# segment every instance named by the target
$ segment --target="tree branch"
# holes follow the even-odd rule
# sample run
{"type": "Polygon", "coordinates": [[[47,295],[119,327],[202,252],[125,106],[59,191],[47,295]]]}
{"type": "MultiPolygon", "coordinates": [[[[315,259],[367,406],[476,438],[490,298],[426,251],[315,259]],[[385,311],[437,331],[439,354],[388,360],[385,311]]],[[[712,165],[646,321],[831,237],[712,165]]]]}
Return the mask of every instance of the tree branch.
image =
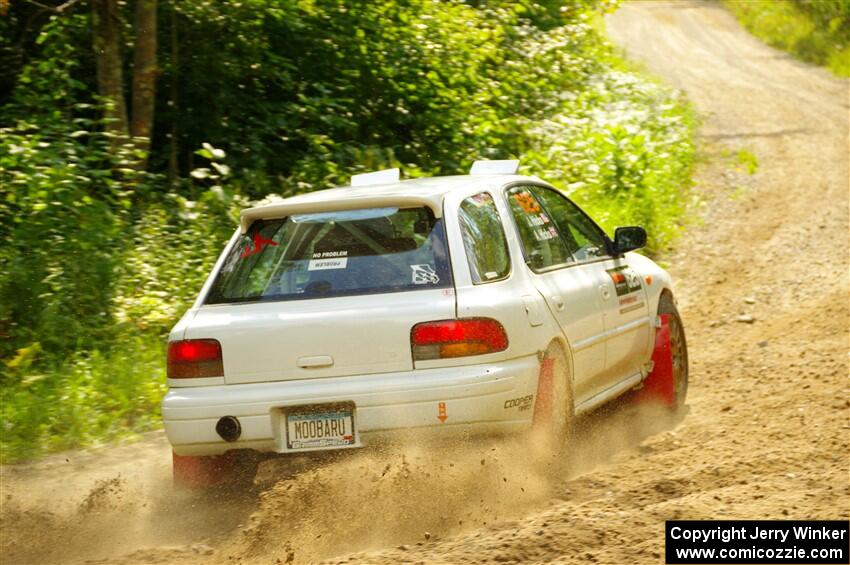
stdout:
{"type": "Polygon", "coordinates": [[[79,0],[68,0],[68,1],[55,8],[55,10],[59,13],[61,13],[70,8],[75,4],[81,1],[79,0]]]}
{"type": "Polygon", "coordinates": [[[62,13],[69,8],[81,1],[82,0],[69,0],[62,4],[58,6],[51,6],[43,4],[35,0],[24,0],[28,3],[44,10],[53,12],[58,13],[62,13]]]}

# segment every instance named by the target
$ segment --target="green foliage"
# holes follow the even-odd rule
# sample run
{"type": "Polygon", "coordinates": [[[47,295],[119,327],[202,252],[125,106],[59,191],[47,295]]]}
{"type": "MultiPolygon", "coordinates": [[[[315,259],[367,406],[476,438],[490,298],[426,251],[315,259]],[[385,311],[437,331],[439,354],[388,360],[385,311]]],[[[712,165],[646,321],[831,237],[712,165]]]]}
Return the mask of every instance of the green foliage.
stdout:
{"type": "Polygon", "coordinates": [[[162,341],[139,337],[125,341],[109,351],[94,350],[76,353],[68,360],[52,359],[47,362],[38,362],[40,346],[37,342],[19,353],[6,363],[3,385],[0,389],[0,421],[3,425],[0,444],[0,462],[4,463],[37,455],[46,451],[56,451],[82,445],[89,445],[123,437],[159,426],[159,403],[165,391],[163,363],[165,349],[162,341]]]}
{"type": "MultiPolygon", "coordinates": [[[[285,194],[342,183],[351,169],[412,162],[426,170],[457,170],[465,158],[474,153],[475,132],[466,126],[472,115],[491,113],[481,92],[482,77],[497,60],[504,28],[465,4],[450,2],[441,4],[424,0],[402,3],[386,0],[375,2],[311,2],[261,9],[251,3],[177,3],[183,47],[191,51],[190,65],[181,61],[177,78],[184,100],[176,120],[184,140],[180,154],[192,151],[204,141],[214,140],[226,150],[236,171],[263,171],[272,177],[276,192],[282,180],[285,194]],[[458,155],[457,148],[470,145],[466,155],[458,155]],[[213,104],[205,93],[218,92],[213,104]]],[[[253,196],[266,194],[269,184],[249,187],[253,196]]],[[[166,73],[164,81],[175,79],[166,73]]]]}
{"type": "Polygon", "coordinates": [[[685,203],[693,154],[693,119],[682,97],[627,68],[600,33],[599,14],[614,4],[598,0],[491,2],[285,0],[173,0],[162,5],[160,23],[160,77],[150,173],[132,171],[133,147],[112,151],[100,118],[102,106],[96,95],[88,14],[74,13],[52,18],[40,31],[0,116],[0,349],[3,432],[0,451],[7,460],[120,436],[157,425],[157,404],[163,392],[163,342],[170,327],[193,301],[222,247],[234,230],[239,209],[272,193],[285,196],[345,183],[353,173],[400,165],[408,176],[464,173],[474,159],[520,157],[525,170],[560,185],[610,230],[617,225],[642,224],[650,231],[650,253],[673,241],[685,203]]]}
{"type": "Polygon", "coordinates": [[[736,156],[738,164],[746,170],[750,175],[754,174],[758,169],[758,160],[755,154],[750,150],[741,148],[738,152],[736,156]]]}
{"type": "Polygon", "coordinates": [[[90,116],[93,106],[77,101],[83,86],[73,77],[77,67],[72,48],[63,40],[76,34],[86,24],[77,17],[47,26],[42,34],[46,57],[25,67],[18,80],[17,95],[7,107],[10,115],[26,116],[0,129],[0,232],[4,244],[0,248],[0,316],[15,340],[0,340],[0,356],[5,357],[17,346],[38,340],[48,351],[66,351],[102,339],[111,322],[106,307],[116,258],[114,244],[121,241],[122,218],[127,206],[124,189],[113,177],[112,169],[121,167],[121,156],[108,156],[105,136],[98,132],[98,123],[90,116]]]}
{"type": "Polygon", "coordinates": [[[724,0],[724,4],[750,32],[770,45],[788,52],[799,59],[827,67],[837,76],[850,77],[850,3],[846,0],[724,0]]]}
{"type": "Polygon", "coordinates": [[[167,195],[163,203],[148,206],[135,225],[131,242],[116,272],[116,287],[111,309],[116,323],[126,332],[146,334],[155,337],[163,336],[195,299],[219,254],[238,221],[237,211],[247,205],[247,200],[214,186],[194,201],[175,195],[167,195]]]}
{"type": "MultiPolygon", "coordinates": [[[[0,182],[7,193],[0,203],[0,220],[4,242],[0,255],[4,268],[0,274],[0,319],[11,320],[11,330],[19,343],[38,340],[49,350],[66,350],[89,345],[101,337],[110,324],[109,314],[105,306],[109,299],[112,275],[116,257],[113,242],[121,239],[120,212],[101,196],[105,193],[119,199],[109,182],[104,182],[98,173],[110,174],[109,170],[87,162],[89,155],[79,138],[57,132],[50,132],[22,123],[18,128],[0,130],[0,182]]],[[[9,354],[9,341],[3,340],[0,344],[4,356],[9,354]]]]}
{"type": "Polygon", "coordinates": [[[542,120],[528,123],[528,148],[523,154],[523,169],[530,174],[536,174],[558,184],[611,233],[617,225],[642,225],[649,231],[648,252],[655,253],[674,240],[680,227],[678,220],[685,209],[694,155],[693,138],[694,117],[679,94],[626,70],[608,53],[608,65],[596,75],[589,88],[564,102],[557,112],[542,120]]]}

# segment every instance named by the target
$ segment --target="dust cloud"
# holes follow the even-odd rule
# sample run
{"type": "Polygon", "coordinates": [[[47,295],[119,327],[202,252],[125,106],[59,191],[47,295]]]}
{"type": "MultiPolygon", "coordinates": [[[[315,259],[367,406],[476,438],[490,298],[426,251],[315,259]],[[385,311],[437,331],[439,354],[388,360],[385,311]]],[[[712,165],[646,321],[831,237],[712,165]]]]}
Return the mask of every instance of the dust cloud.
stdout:
{"type": "MultiPolygon", "coordinates": [[[[532,510],[548,506],[567,480],[603,464],[621,450],[635,448],[646,436],[674,423],[665,410],[624,403],[579,421],[578,434],[567,455],[554,456],[527,434],[511,437],[425,442],[413,435],[404,435],[368,448],[308,458],[267,460],[261,467],[253,488],[240,492],[215,491],[203,494],[172,489],[166,463],[152,468],[149,473],[107,476],[52,505],[45,493],[8,492],[0,515],[0,551],[10,563],[239,563],[312,562],[354,552],[364,552],[385,547],[412,548],[521,517],[532,510]]],[[[84,481],[83,475],[75,475],[72,482],[84,481]]]]}

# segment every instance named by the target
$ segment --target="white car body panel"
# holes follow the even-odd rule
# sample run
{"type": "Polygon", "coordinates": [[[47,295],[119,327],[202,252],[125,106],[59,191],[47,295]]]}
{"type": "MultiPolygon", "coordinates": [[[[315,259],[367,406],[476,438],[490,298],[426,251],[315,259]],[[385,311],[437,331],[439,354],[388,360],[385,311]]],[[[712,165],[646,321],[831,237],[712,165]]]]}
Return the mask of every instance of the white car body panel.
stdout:
{"type": "Polygon", "coordinates": [[[410,352],[410,328],[417,323],[438,319],[449,319],[455,316],[455,297],[441,289],[302,300],[216,305],[200,308],[185,334],[185,339],[214,337],[222,343],[226,384],[236,384],[360,375],[413,370],[413,363],[410,352]],[[361,336],[368,332],[368,339],[359,340],[356,348],[348,347],[346,336],[361,336]]]}
{"type": "Polygon", "coordinates": [[[212,455],[237,447],[284,453],[286,449],[281,440],[281,413],[286,407],[307,404],[353,401],[356,406],[355,418],[361,441],[381,432],[422,428],[458,427],[461,434],[464,427],[480,427],[489,431],[513,431],[531,426],[531,410],[505,409],[505,402],[535,393],[539,359],[532,356],[506,361],[448,368],[421,370],[375,375],[249,384],[171,389],[162,404],[167,436],[178,455],[212,455]],[[226,414],[240,419],[243,432],[238,442],[227,444],[215,433],[215,422],[226,414]],[[446,421],[439,420],[439,405],[445,404],[446,421]]]}
{"type": "Polygon", "coordinates": [[[173,329],[168,339],[218,339],[222,344],[224,376],[193,379],[168,379],[170,390],[161,404],[166,434],[179,455],[213,455],[242,447],[285,454],[287,448],[281,437],[281,416],[287,407],[340,402],[354,403],[358,447],[387,432],[413,430],[433,432],[514,431],[530,428],[534,403],[515,401],[536,395],[540,358],[551,342],[561,343],[570,363],[576,412],[587,411],[639,385],[646,375],[654,341],[655,314],[662,291],[673,291],[669,275],[651,260],[634,252],[534,274],[524,262],[521,242],[503,191],[513,183],[551,186],[536,178],[513,175],[483,175],[471,177],[442,177],[371,186],[320,191],[243,211],[241,222],[191,308],[173,329]],[[426,206],[444,221],[454,287],[327,298],[223,304],[204,304],[226,255],[253,221],[319,211],[333,211],[392,206],[426,206]],[[510,340],[506,350],[491,354],[413,362],[410,339],[411,328],[419,322],[472,317],[494,318],[502,324],[510,340]],[[490,193],[499,212],[511,258],[511,274],[502,280],[473,285],[457,213],[461,201],[484,190],[490,193]],[[627,266],[641,288],[620,298],[609,270],[627,266]],[[228,443],[215,433],[216,421],[223,416],[238,417],[243,431],[237,442],[228,443]]]}

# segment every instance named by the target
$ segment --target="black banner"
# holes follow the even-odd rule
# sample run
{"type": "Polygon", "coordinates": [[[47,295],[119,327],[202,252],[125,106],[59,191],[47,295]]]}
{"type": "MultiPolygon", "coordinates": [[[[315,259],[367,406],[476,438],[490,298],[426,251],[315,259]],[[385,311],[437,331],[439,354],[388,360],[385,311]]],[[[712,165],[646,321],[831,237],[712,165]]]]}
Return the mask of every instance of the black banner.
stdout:
{"type": "Polygon", "coordinates": [[[850,521],[783,521],[729,520],[707,521],[678,520],[665,522],[665,561],[669,564],[803,564],[822,565],[850,563],[850,521]]]}

